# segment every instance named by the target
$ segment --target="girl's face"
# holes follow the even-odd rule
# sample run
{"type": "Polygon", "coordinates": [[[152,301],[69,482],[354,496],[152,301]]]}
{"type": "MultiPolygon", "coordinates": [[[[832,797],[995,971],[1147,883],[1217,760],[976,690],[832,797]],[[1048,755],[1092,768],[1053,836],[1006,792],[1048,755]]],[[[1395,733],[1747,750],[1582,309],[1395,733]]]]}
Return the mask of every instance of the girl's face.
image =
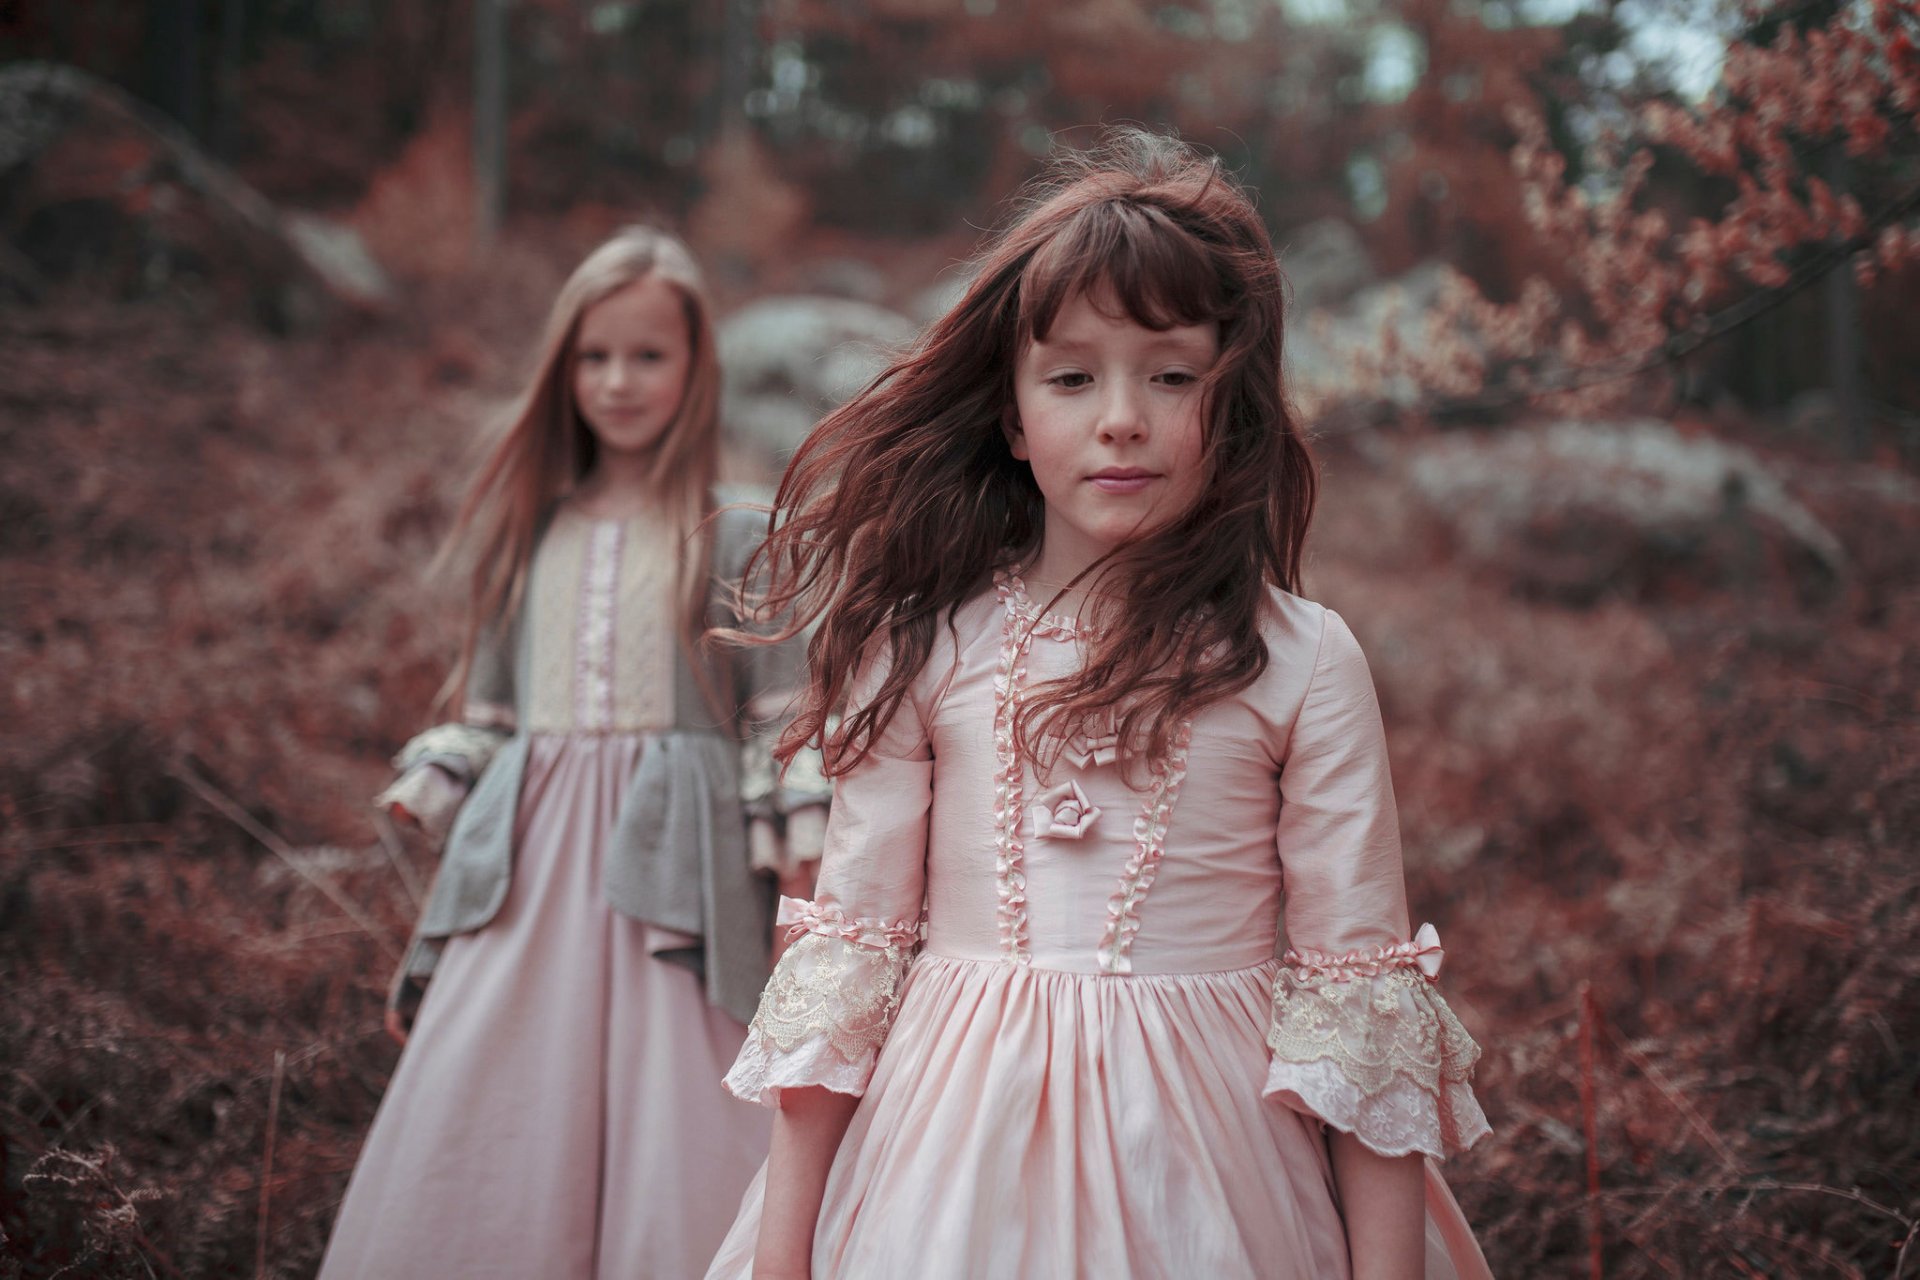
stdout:
{"type": "Polygon", "coordinates": [[[601,448],[615,454],[643,454],[658,443],[677,414],[685,389],[692,357],[689,330],[678,291],[656,276],[647,276],[592,305],[583,313],[574,346],[573,393],[579,412],[601,448]]]}
{"type": "Polygon", "coordinates": [[[1112,299],[1081,294],[1062,306],[1045,341],[1030,344],[1019,360],[1014,377],[1017,421],[1007,429],[1013,454],[1029,463],[1045,502],[1046,560],[1079,568],[1120,544],[1149,532],[1184,511],[1198,498],[1203,481],[1202,379],[1219,357],[1219,327],[1212,323],[1155,331],[1132,321],[1112,299]]]}

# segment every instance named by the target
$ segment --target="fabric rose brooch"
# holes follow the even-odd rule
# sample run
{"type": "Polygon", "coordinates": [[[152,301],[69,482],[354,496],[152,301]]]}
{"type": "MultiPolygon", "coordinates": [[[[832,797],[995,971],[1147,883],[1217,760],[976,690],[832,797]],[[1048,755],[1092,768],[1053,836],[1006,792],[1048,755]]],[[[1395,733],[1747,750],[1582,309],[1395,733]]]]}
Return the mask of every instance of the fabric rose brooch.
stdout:
{"type": "Polygon", "coordinates": [[[1069,735],[1062,749],[1062,756],[1076,768],[1083,770],[1096,766],[1114,764],[1118,758],[1118,733],[1115,718],[1110,713],[1096,717],[1089,717],[1069,735]]]}
{"type": "Polygon", "coordinates": [[[1030,838],[1079,839],[1083,837],[1099,817],[1101,810],[1092,805],[1077,781],[1068,781],[1042,792],[1026,810],[1025,834],[1030,838]]]}

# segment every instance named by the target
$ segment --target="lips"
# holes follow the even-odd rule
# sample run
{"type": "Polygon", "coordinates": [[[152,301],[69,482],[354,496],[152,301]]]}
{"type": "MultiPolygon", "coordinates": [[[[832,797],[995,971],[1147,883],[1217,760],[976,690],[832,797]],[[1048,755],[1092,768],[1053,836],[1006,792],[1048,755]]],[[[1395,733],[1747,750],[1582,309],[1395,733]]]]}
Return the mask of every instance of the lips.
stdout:
{"type": "Polygon", "coordinates": [[[1159,474],[1140,468],[1110,467],[1088,476],[1088,482],[1103,492],[1118,495],[1125,495],[1138,493],[1160,478],[1159,474]]]}

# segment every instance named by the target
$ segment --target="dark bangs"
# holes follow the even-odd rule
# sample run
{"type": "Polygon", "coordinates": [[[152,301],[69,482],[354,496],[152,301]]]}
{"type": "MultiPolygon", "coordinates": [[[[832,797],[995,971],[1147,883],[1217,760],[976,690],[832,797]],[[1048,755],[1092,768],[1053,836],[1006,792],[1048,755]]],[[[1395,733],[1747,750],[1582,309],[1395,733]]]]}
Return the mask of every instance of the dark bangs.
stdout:
{"type": "Polygon", "coordinates": [[[1090,203],[1068,215],[1051,235],[1036,247],[1020,275],[1015,349],[1046,339],[1062,307],[1082,293],[1102,307],[1118,304],[1120,315],[1156,332],[1180,326],[1232,321],[1238,309],[1238,293],[1222,270],[1221,255],[1165,209],[1121,196],[1090,203]]]}

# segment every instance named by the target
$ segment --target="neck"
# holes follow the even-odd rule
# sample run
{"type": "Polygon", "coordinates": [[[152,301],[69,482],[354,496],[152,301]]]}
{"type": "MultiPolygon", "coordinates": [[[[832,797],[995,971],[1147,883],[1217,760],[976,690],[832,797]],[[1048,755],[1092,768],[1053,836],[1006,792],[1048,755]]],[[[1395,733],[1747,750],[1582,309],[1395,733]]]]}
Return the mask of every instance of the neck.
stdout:
{"type": "Polygon", "coordinates": [[[1111,549],[1088,541],[1060,528],[1049,519],[1038,553],[1022,572],[1032,598],[1043,606],[1058,597],[1052,609],[1085,617],[1090,600],[1113,595],[1118,585],[1100,568],[1075,582],[1076,578],[1111,549]]]}
{"type": "Polygon", "coordinates": [[[602,450],[593,467],[576,487],[575,498],[585,506],[610,513],[630,512],[650,505],[658,498],[650,477],[653,461],[651,453],[621,453],[602,450]]]}

